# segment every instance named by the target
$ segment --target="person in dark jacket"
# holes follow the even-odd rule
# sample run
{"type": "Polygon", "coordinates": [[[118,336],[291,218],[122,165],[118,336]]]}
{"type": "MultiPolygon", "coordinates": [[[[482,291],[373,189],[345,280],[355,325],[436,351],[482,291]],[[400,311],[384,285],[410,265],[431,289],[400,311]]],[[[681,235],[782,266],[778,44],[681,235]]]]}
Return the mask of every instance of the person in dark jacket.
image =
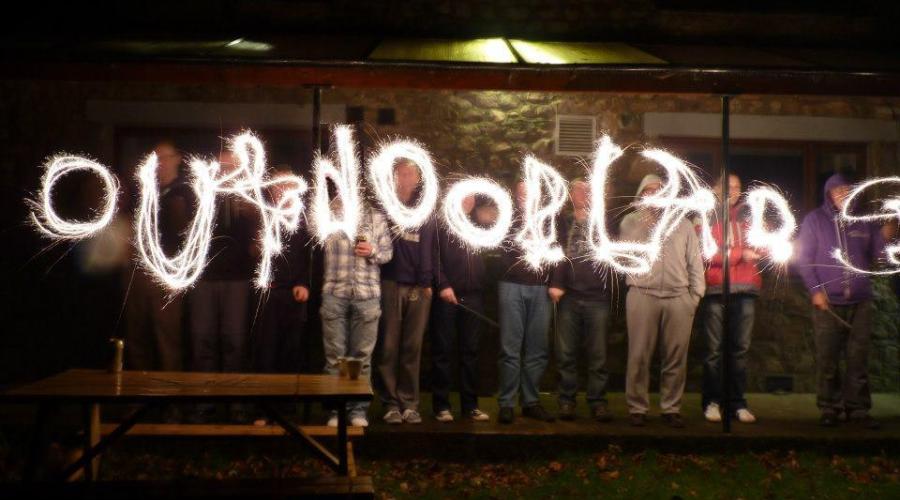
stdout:
{"type": "MultiPolygon", "coordinates": [[[[259,251],[257,239],[259,229],[257,208],[234,196],[220,196],[217,201],[215,226],[209,252],[210,259],[194,287],[188,293],[192,355],[191,370],[197,372],[245,372],[250,364],[249,344],[250,340],[249,308],[252,286],[251,281],[259,251]]],[[[230,419],[237,423],[247,423],[252,418],[246,406],[237,404],[230,407],[230,419]]],[[[215,409],[212,405],[202,404],[190,417],[192,422],[199,423],[207,421],[215,409]]],[[[230,152],[220,154],[220,164],[224,175],[237,167],[236,159],[230,152]]]]}
{"type": "MultiPolygon", "coordinates": [[[[457,350],[460,367],[460,400],[462,415],[474,421],[487,421],[490,417],[479,409],[477,393],[479,332],[482,320],[466,309],[484,313],[482,292],[485,274],[485,267],[481,255],[469,249],[465,243],[452,235],[444,228],[439,228],[437,240],[437,289],[439,296],[433,305],[433,323],[435,327],[431,338],[433,370],[432,385],[434,415],[439,422],[453,422],[449,394],[450,385],[452,377],[451,352],[457,350]]],[[[471,216],[476,203],[475,195],[463,199],[462,208],[471,216]]]]}
{"type": "MultiPolygon", "coordinates": [[[[386,411],[383,418],[386,423],[393,424],[407,423],[414,424],[422,423],[419,411],[419,380],[422,345],[431,307],[434,281],[433,257],[436,228],[434,220],[430,220],[414,231],[394,231],[393,258],[381,267],[382,291],[382,334],[380,341],[378,368],[381,385],[381,399],[386,411]]],[[[418,166],[405,158],[395,165],[396,194],[401,202],[410,205],[415,203],[420,192],[421,176],[418,166]]]]}
{"type": "Polygon", "coordinates": [[[802,222],[798,240],[797,268],[810,294],[812,304],[817,366],[817,404],[821,412],[820,423],[825,426],[837,426],[839,414],[845,413],[849,420],[868,428],[879,428],[879,423],[870,417],[871,399],[868,378],[868,353],[872,324],[872,285],[868,275],[853,272],[835,258],[835,251],[841,252],[854,267],[870,270],[884,252],[884,242],[880,226],[869,222],[855,221],[848,224],[840,220],[840,213],[850,192],[849,182],[840,174],[835,174],[827,180],[824,187],[825,201],[821,207],[809,213],[802,222]],[[839,363],[842,352],[846,353],[846,370],[842,378],[839,372],[839,363]]]}
{"type": "MultiPolygon", "coordinates": [[[[294,232],[285,244],[286,250],[273,261],[272,279],[265,297],[254,341],[254,367],[258,373],[297,373],[302,369],[308,369],[312,367],[301,367],[301,342],[307,317],[307,305],[310,295],[310,283],[312,247],[312,241],[307,227],[303,225],[294,232]]],[[[270,190],[270,194],[276,201],[282,192],[282,185],[275,184],[270,190]]],[[[287,174],[291,173],[288,166],[277,167],[277,172],[287,174]]]]}
{"type": "MultiPolygon", "coordinates": [[[[184,294],[172,294],[149,276],[145,270],[136,268],[133,273],[126,302],[125,321],[126,325],[125,344],[126,367],[131,370],[143,370],[181,371],[185,369],[184,363],[185,351],[183,331],[184,312],[184,294]]],[[[162,248],[168,256],[177,253],[181,244],[181,235],[190,224],[191,212],[195,202],[195,195],[184,175],[183,158],[175,144],[169,141],[162,141],[154,149],[158,159],[160,242],[162,248]]],[[[180,418],[179,407],[172,405],[164,413],[164,419],[169,422],[177,422],[180,418]]]]}
{"type": "MultiPolygon", "coordinates": [[[[524,259],[524,252],[516,243],[509,242],[504,248],[501,258],[501,264],[506,270],[498,283],[498,302],[500,314],[500,350],[498,403],[500,407],[499,422],[503,424],[513,423],[517,396],[521,389],[522,416],[543,421],[552,421],[556,419],[539,404],[539,382],[547,366],[549,356],[548,339],[553,303],[557,303],[565,291],[558,287],[548,287],[552,268],[532,269],[524,259]]],[[[523,181],[516,184],[516,204],[520,220],[526,197],[526,187],[523,181]]],[[[511,234],[517,234],[520,224],[515,224],[511,234]]],[[[559,233],[566,234],[560,222],[558,228],[559,233]]]]}
{"type": "Polygon", "coordinates": [[[577,358],[580,352],[585,352],[588,366],[588,380],[586,396],[593,418],[604,423],[611,419],[606,397],[608,374],[606,364],[607,338],[606,334],[610,308],[610,276],[607,267],[594,264],[589,258],[590,251],[588,237],[589,185],[582,179],[576,179],[570,185],[570,198],[574,209],[563,242],[567,261],[558,266],[552,280],[553,286],[563,289],[565,293],[559,303],[559,317],[555,348],[560,379],[558,392],[559,418],[572,421],[575,417],[577,382],[577,358]]]}
{"type": "MultiPolygon", "coordinates": [[[[731,360],[731,407],[738,420],[743,423],[753,423],[757,419],[748,409],[744,393],[746,386],[746,357],[749,350],[755,314],[755,303],[760,291],[761,281],[758,266],[760,255],[745,243],[745,236],[749,227],[749,222],[739,202],[741,195],[741,180],[736,174],[729,177],[729,227],[725,232],[719,220],[710,229],[719,249],[726,248],[729,253],[730,290],[729,309],[729,326],[731,338],[731,351],[728,355],[731,360]]],[[[706,273],[706,295],[701,304],[702,332],[706,341],[706,352],[703,372],[702,407],[707,421],[721,422],[722,362],[722,346],[724,305],[722,301],[723,263],[722,251],[718,251],[709,261],[706,273]]],[[[721,182],[716,182],[714,190],[721,201],[721,182]]]]}

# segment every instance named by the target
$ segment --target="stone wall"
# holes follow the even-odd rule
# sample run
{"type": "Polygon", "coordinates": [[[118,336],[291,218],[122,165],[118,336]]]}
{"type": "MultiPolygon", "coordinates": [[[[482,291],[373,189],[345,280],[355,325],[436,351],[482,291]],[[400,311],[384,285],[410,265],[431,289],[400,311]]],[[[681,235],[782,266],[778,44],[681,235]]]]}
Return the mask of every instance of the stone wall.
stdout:
{"type": "MultiPolygon", "coordinates": [[[[654,142],[643,135],[643,114],[650,111],[719,113],[721,104],[717,96],[687,95],[646,95],[583,93],[473,92],[334,89],[323,92],[323,102],[364,108],[361,140],[369,147],[397,134],[419,139],[432,153],[444,178],[448,180],[459,174],[485,174],[509,184],[519,172],[521,155],[529,152],[549,162],[570,178],[584,174],[584,165],[577,158],[554,156],[553,136],[556,113],[595,115],[600,130],[611,135],[620,144],[654,142]],[[397,123],[386,127],[375,122],[378,108],[394,108],[397,123]]],[[[3,199],[5,227],[19,226],[18,241],[24,242],[10,256],[6,268],[15,269],[3,292],[13,298],[16,287],[27,286],[45,270],[30,269],[23,275],[15,263],[25,261],[42,246],[20,223],[26,217],[21,198],[37,186],[38,171],[34,168],[49,153],[61,150],[86,153],[108,163],[113,161],[115,128],[90,122],[86,115],[86,102],[91,99],[133,101],[196,101],[226,103],[310,103],[308,90],[264,87],[28,82],[0,82],[0,170],[5,187],[3,199]]],[[[758,304],[758,319],[750,355],[750,390],[762,390],[766,375],[794,375],[796,390],[813,390],[812,340],[807,297],[795,280],[782,272],[765,274],[765,290],[758,304]]],[[[787,115],[888,119],[897,121],[900,116],[900,99],[773,96],[741,96],[733,99],[733,114],[787,115]]],[[[873,387],[877,390],[898,390],[897,320],[899,307],[887,286],[880,286],[878,316],[872,352],[873,387]]],[[[621,389],[626,347],[624,317],[619,294],[611,329],[609,358],[613,387],[621,389]]],[[[869,175],[886,175],[900,170],[897,143],[871,143],[868,147],[869,175]]],[[[627,159],[613,188],[613,196],[629,196],[650,166],[627,159]]],[[[495,390],[497,331],[486,331],[482,361],[485,394],[495,390]]],[[[696,335],[692,344],[689,386],[698,388],[702,343],[696,335]]],[[[496,317],[494,294],[489,295],[489,315],[496,317]]],[[[545,382],[550,389],[556,374],[549,370],[545,382]]],[[[19,326],[33,326],[33,322],[24,318],[19,326]]],[[[4,336],[4,347],[11,345],[11,336],[4,336]]],[[[42,310],[34,304],[25,310],[42,310]]],[[[429,373],[423,369],[426,386],[429,373]]]]}

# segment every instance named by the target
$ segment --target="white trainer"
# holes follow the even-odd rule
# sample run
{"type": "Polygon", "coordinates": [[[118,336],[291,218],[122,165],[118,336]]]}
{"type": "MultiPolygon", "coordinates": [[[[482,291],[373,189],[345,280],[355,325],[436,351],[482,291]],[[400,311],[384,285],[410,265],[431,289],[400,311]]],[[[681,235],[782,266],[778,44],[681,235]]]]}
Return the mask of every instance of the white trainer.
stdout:
{"type": "Polygon", "coordinates": [[[704,416],[707,421],[712,422],[721,422],[721,414],[719,405],[716,403],[710,403],[706,408],[704,412],[704,416]]]}
{"type": "Polygon", "coordinates": [[[383,420],[388,424],[395,425],[403,423],[403,417],[397,409],[392,408],[385,413],[383,420]]]}
{"type": "Polygon", "coordinates": [[[746,424],[754,423],[756,422],[756,418],[749,410],[745,408],[741,408],[736,411],[736,415],[739,421],[746,424]]]}
{"type": "Polygon", "coordinates": [[[352,415],[350,421],[350,425],[356,427],[368,427],[369,423],[367,419],[364,415],[352,415]]]}
{"type": "Polygon", "coordinates": [[[448,423],[453,422],[454,418],[452,414],[449,410],[441,410],[435,415],[435,419],[439,422],[444,423],[448,423]]]}
{"type": "Polygon", "coordinates": [[[338,425],[338,418],[336,414],[331,415],[328,420],[326,425],[329,427],[336,428],[338,425]]]}
{"type": "Polygon", "coordinates": [[[472,410],[471,410],[468,416],[472,421],[479,422],[485,422],[490,420],[490,416],[486,413],[477,408],[472,410]]]}
{"type": "Polygon", "coordinates": [[[418,411],[411,409],[405,409],[402,414],[402,422],[410,424],[418,424],[422,423],[422,419],[418,411]]]}

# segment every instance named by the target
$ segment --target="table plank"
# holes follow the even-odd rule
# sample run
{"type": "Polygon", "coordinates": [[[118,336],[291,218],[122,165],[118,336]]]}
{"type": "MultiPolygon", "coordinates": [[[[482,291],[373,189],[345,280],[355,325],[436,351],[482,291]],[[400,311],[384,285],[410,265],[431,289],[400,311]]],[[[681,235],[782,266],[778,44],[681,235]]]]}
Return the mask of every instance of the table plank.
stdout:
{"type": "MultiPolygon", "coordinates": [[[[161,424],[148,423],[144,424],[137,424],[128,432],[126,436],[190,436],[194,437],[239,436],[284,436],[287,432],[279,426],[270,425],[264,426],[233,424],[161,424]]],[[[309,435],[315,437],[337,437],[337,429],[325,426],[304,426],[300,426],[309,435]]],[[[360,427],[348,426],[348,437],[360,437],[364,435],[364,428],[360,427]]],[[[116,428],[117,424],[106,423],[101,425],[100,430],[101,435],[107,435],[116,428]]]]}
{"type": "Polygon", "coordinates": [[[21,402],[79,400],[105,402],[116,401],[121,402],[163,400],[207,400],[211,401],[262,400],[274,401],[281,400],[372,400],[372,389],[367,379],[352,380],[333,375],[291,374],[260,374],[126,371],[116,374],[103,370],[71,369],[50,377],[0,393],[0,402],[21,402]]]}

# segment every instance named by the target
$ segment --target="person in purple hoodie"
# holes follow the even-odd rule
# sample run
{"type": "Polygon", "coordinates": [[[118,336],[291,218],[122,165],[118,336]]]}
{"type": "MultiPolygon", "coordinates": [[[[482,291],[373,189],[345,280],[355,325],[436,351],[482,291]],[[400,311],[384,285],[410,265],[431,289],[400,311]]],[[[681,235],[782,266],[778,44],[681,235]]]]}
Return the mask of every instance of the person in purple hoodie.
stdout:
{"type": "Polygon", "coordinates": [[[824,426],[836,426],[840,412],[844,412],[849,420],[871,429],[879,428],[879,423],[870,416],[871,401],[867,366],[872,320],[872,288],[869,276],[851,271],[834,257],[834,251],[839,251],[857,268],[871,269],[883,253],[884,242],[879,225],[865,222],[843,223],[839,217],[851,189],[848,181],[841,174],[835,174],[826,181],[824,188],[825,201],[821,207],[808,214],[801,225],[798,241],[797,268],[810,294],[812,304],[817,366],[817,404],[821,412],[820,424],[824,426]],[[842,378],[839,372],[839,362],[842,351],[846,353],[846,369],[842,378]]]}
{"type": "MultiPolygon", "coordinates": [[[[434,220],[430,219],[416,231],[395,230],[393,237],[393,259],[381,267],[382,291],[382,334],[379,340],[380,352],[378,371],[380,377],[381,397],[385,412],[383,419],[388,424],[417,424],[422,422],[419,410],[419,380],[422,345],[432,303],[433,263],[434,242],[436,227],[434,220]]],[[[402,160],[395,165],[394,174],[396,192],[399,200],[408,205],[415,205],[420,192],[421,176],[418,165],[408,160],[402,160]]]]}

